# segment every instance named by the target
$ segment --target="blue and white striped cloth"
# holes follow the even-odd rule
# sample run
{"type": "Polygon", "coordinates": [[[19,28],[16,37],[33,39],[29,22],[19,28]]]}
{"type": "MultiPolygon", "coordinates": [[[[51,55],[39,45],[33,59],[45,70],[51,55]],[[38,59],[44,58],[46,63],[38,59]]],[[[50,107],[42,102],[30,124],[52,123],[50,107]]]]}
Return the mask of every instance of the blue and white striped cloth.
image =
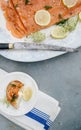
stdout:
{"type": "Polygon", "coordinates": [[[27,116],[31,118],[44,125],[44,129],[47,130],[48,130],[49,126],[53,123],[52,122],[49,118],[50,118],[50,116],[43,112],[35,108],[33,108],[29,113],[25,114],[27,116]]]}
{"type": "MultiPolygon", "coordinates": [[[[60,111],[60,109],[58,101],[44,93],[40,91],[39,90],[39,94],[36,105],[35,106],[30,112],[25,114],[25,115],[17,117],[14,117],[6,115],[2,112],[0,110],[0,114],[2,115],[13,122],[27,130],[48,130],[48,129],[52,124],[55,119],[60,111]]],[[[0,78],[6,74],[8,73],[4,71],[5,70],[0,69],[0,78]]]]}

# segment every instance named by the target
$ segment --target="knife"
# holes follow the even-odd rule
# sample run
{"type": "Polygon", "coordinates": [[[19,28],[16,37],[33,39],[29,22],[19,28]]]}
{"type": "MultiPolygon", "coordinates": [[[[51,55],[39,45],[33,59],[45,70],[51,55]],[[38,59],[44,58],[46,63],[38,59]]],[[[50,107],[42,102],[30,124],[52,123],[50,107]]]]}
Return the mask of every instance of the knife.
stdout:
{"type": "Polygon", "coordinates": [[[11,51],[11,49],[20,50],[43,50],[56,51],[61,51],[68,52],[72,52],[79,51],[77,49],[73,48],[60,46],[51,44],[40,44],[34,43],[20,42],[17,42],[13,43],[0,43],[0,50],[10,49],[11,51]]]}

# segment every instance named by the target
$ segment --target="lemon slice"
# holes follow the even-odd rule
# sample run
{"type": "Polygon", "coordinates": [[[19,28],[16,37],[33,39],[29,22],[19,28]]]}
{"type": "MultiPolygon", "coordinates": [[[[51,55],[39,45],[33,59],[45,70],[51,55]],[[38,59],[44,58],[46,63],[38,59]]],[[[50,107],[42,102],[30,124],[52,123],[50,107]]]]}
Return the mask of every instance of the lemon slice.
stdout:
{"type": "Polygon", "coordinates": [[[26,101],[30,100],[30,99],[32,96],[32,91],[30,87],[26,88],[23,90],[23,99],[26,101]]]}
{"type": "Polygon", "coordinates": [[[79,14],[79,19],[81,22],[81,11],[79,14]]]}
{"type": "Polygon", "coordinates": [[[78,0],[62,0],[64,5],[69,8],[73,7],[74,6],[77,4],[78,0]]]}
{"type": "Polygon", "coordinates": [[[46,26],[50,23],[51,19],[51,16],[49,12],[45,10],[38,10],[35,15],[35,20],[36,24],[40,25],[41,26],[46,26]]]}
{"type": "Polygon", "coordinates": [[[65,38],[68,34],[70,32],[66,31],[67,30],[63,27],[61,26],[57,26],[52,30],[51,35],[53,38],[60,39],[65,38]]]}

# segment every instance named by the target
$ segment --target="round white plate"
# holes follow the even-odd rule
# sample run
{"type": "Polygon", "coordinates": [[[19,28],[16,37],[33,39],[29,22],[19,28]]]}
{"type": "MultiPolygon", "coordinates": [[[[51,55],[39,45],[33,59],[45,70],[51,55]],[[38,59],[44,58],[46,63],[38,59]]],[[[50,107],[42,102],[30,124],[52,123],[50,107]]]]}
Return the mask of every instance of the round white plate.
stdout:
{"type": "Polygon", "coordinates": [[[14,80],[18,80],[22,82],[23,84],[24,82],[25,87],[27,86],[31,88],[32,90],[32,96],[30,100],[29,101],[25,101],[22,99],[20,103],[20,105],[18,109],[16,109],[12,106],[10,104],[7,108],[7,105],[2,103],[1,101],[0,104],[0,110],[4,113],[11,116],[18,116],[23,115],[29,112],[34,106],[37,100],[38,91],[38,87],[34,79],[28,75],[24,73],[20,72],[13,72],[11,73],[10,73],[5,76],[3,76],[5,77],[1,79],[0,84],[0,99],[4,99],[4,98],[6,95],[6,88],[9,83],[10,82],[14,80]]]}
{"type": "MultiPolygon", "coordinates": [[[[32,62],[45,60],[50,58],[55,57],[59,55],[64,54],[64,52],[50,51],[23,51],[25,50],[21,51],[23,50],[19,51],[13,51],[15,50],[9,51],[11,50],[7,51],[3,50],[5,51],[0,51],[0,54],[5,57],[12,60],[16,61],[27,62],[32,62]]],[[[51,44],[63,46],[67,47],[71,47],[75,48],[81,46],[81,23],[78,23],[78,24],[75,30],[68,35],[69,36],[64,39],[59,40],[51,38],[50,35],[51,30],[55,27],[53,26],[52,26],[47,29],[42,30],[41,32],[45,33],[46,35],[46,40],[42,42],[45,44],[51,44]]],[[[22,41],[28,42],[32,42],[31,39],[27,38],[19,39],[12,37],[11,33],[9,32],[8,31],[6,28],[5,20],[1,10],[0,11],[0,43],[3,42],[1,43],[12,42],[10,43],[15,42],[24,42],[22,41]]]]}

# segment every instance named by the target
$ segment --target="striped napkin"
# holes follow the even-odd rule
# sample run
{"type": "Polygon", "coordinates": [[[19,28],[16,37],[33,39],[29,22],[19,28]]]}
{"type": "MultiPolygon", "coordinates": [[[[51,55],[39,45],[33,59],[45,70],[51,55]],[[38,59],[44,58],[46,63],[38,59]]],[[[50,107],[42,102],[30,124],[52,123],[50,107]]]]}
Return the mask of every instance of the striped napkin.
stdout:
{"type": "MultiPolygon", "coordinates": [[[[38,93],[38,98],[36,103],[33,109],[29,112],[22,116],[16,117],[5,115],[5,113],[3,113],[0,109],[0,114],[2,115],[11,121],[20,126],[26,130],[48,130],[49,128],[52,124],[55,119],[59,113],[60,111],[59,102],[53,98],[44,93],[40,91],[38,93]]],[[[0,69],[0,78],[1,78],[5,75],[8,73],[4,71],[5,70],[0,69]]]]}

